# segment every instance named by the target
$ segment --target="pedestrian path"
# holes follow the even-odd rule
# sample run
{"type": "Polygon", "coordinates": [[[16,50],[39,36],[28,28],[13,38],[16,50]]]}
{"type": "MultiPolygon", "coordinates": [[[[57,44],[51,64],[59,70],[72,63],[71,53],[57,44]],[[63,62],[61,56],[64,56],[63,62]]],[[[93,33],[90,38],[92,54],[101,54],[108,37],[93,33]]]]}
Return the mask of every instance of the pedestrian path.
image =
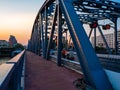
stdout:
{"type": "Polygon", "coordinates": [[[58,67],[56,63],[51,61],[48,61],[39,56],[35,55],[35,54],[28,51],[26,53],[26,69],[25,74],[26,72],[25,77],[25,90],[77,90],[75,86],[73,85],[73,81],[77,79],[82,77],[83,76],[79,74],[62,66],[60,67],[58,67]]]}

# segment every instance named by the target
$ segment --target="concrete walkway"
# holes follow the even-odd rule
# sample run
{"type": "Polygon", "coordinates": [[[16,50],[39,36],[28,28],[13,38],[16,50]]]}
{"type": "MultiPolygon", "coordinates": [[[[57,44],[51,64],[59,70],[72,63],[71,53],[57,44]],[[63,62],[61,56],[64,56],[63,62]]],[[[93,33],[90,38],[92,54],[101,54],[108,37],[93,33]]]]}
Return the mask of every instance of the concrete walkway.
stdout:
{"type": "Polygon", "coordinates": [[[81,78],[83,76],[71,70],[67,69],[64,67],[58,67],[57,64],[51,61],[48,61],[39,56],[36,55],[32,53],[27,51],[26,54],[26,64],[25,85],[25,90],[77,90],[75,86],[73,85],[73,81],[77,79],[77,78],[81,78]]]}

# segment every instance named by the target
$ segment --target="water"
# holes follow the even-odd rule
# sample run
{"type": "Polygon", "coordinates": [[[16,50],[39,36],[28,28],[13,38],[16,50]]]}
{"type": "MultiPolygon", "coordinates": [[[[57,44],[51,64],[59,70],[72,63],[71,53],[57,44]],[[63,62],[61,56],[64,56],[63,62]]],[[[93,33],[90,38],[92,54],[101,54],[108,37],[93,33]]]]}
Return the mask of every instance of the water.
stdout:
{"type": "Polygon", "coordinates": [[[10,61],[10,57],[0,57],[0,65],[8,61],[9,59],[10,61]]]}

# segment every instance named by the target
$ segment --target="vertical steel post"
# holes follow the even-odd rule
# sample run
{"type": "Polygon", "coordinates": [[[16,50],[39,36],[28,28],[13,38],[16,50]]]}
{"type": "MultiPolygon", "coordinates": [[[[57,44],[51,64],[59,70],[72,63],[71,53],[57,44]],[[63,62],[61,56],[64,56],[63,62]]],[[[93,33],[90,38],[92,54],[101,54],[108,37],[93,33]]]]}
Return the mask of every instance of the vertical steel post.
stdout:
{"type": "Polygon", "coordinates": [[[55,25],[57,17],[57,5],[55,8],[53,20],[52,27],[50,35],[50,38],[48,44],[46,55],[46,59],[50,58],[49,57],[50,50],[52,42],[53,36],[55,29],[55,25]]]}
{"type": "Polygon", "coordinates": [[[58,40],[57,44],[58,42],[57,46],[58,44],[57,49],[57,65],[60,66],[61,66],[61,57],[62,43],[62,21],[61,23],[62,19],[62,13],[60,9],[59,2],[58,0],[58,7],[57,5],[58,9],[58,13],[57,11],[58,15],[57,19],[58,27],[58,37],[57,40],[58,38],[57,42],[58,40]]]}
{"type": "Polygon", "coordinates": [[[35,52],[37,55],[38,47],[38,27],[37,29],[38,25],[37,21],[36,20],[35,29],[35,44],[34,42],[35,46],[35,52]]]}
{"type": "Polygon", "coordinates": [[[34,26],[33,37],[33,51],[35,54],[35,24],[34,26]]]}
{"type": "Polygon", "coordinates": [[[39,50],[39,55],[41,55],[41,45],[42,47],[41,42],[41,14],[39,14],[39,27],[38,25],[39,31],[39,47],[38,52],[39,50]]]}
{"type": "Polygon", "coordinates": [[[109,54],[111,54],[111,51],[105,38],[99,25],[98,24],[98,29],[102,37],[103,41],[105,44],[109,54]]]}
{"type": "Polygon", "coordinates": [[[44,57],[44,38],[43,25],[43,16],[41,12],[41,26],[40,24],[41,29],[41,33],[42,45],[42,54],[44,57]]]}
{"type": "Polygon", "coordinates": [[[67,37],[68,37],[67,33],[67,29],[65,29],[66,37],[66,44],[65,42],[66,46],[65,44],[66,51],[67,49],[67,40],[68,42],[67,37]]]}
{"type": "Polygon", "coordinates": [[[94,48],[96,52],[96,28],[94,28],[94,48]]]}
{"type": "Polygon", "coordinates": [[[45,38],[44,45],[45,45],[44,49],[44,53],[43,58],[46,58],[47,46],[47,5],[45,8],[45,38]]]}
{"type": "Polygon", "coordinates": [[[90,39],[93,29],[92,27],[89,34],[89,39],[90,39]]]}
{"type": "Polygon", "coordinates": [[[116,17],[114,21],[115,27],[114,36],[115,40],[114,38],[115,42],[114,40],[115,45],[114,43],[115,47],[115,54],[118,54],[118,46],[117,33],[117,19],[116,17]]]}
{"type": "Polygon", "coordinates": [[[39,22],[37,20],[37,56],[39,53],[39,22]]]}

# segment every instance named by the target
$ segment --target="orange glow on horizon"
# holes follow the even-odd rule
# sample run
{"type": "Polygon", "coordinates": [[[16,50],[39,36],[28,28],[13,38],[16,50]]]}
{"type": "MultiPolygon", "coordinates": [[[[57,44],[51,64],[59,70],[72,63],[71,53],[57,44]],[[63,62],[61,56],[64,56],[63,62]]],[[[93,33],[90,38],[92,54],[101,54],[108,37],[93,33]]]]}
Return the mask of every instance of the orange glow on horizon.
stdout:
{"type": "Polygon", "coordinates": [[[27,45],[28,39],[30,38],[32,27],[34,20],[33,14],[27,14],[19,15],[21,14],[17,14],[15,15],[11,15],[7,16],[3,15],[1,16],[0,14],[0,17],[2,17],[0,21],[0,40],[7,40],[7,41],[9,40],[9,36],[11,35],[15,36],[18,42],[22,44],[27,45]],[[33,18],[31,18],[32,16],[33,18]]]}

